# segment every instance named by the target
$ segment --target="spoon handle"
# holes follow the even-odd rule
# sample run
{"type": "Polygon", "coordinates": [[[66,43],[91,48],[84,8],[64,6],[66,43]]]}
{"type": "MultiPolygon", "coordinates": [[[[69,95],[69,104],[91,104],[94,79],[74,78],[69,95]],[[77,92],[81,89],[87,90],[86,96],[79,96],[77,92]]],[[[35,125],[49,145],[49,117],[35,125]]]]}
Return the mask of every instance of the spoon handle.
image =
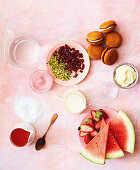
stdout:
{"type": "Polygon", "coordinates": [[[50,125],[52,125],[54,123],[58,116],[58,114],[54,113],[52,119],[51,117],[50,125]]]}
{"type": "Polygon", "coordinates": [[[46,137],[46,135],[49,129],[53,123],[54,123],[58,116],[59,115],[55,113],[55,115],[54,113],[51,119],[50,124],[47,130],[43,136],[44,137],[46,137]]]}

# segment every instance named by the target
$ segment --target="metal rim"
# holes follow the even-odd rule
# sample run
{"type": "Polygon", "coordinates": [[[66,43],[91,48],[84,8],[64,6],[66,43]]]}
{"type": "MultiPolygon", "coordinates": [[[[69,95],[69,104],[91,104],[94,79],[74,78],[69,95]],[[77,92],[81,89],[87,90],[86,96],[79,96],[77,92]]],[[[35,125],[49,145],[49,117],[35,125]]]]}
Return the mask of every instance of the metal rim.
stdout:
{"type": "Polygon", "coordinates": [[[113,79],[116,85],[121,88],[124,89],[128,89],[134,87],[137,83],[139,79],[139,73],[137,69],[133,64],[129,63],[122,63],[120,64],[114,69],[113,74],[113,79]],[[115,80],[114,78],[116,73],[116,69],[121,66],[123,65],[127,65],[133,68],[136,73],[136,79],[132,84],[127,87],[123,87],[118,84],[115,80]]]}

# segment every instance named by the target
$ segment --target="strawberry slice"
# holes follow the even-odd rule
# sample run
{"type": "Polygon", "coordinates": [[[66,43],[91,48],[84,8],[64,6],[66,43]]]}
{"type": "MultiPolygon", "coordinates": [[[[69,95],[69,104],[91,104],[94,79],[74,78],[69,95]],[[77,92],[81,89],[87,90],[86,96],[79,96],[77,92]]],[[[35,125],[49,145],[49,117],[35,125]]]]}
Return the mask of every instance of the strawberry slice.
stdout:
{"type": "Polygon", "coordinates": [[[79,135],[80,137],[84,137],[86,135],[90,133],[84,132],[80,130],[79,135]]]}
{"type": "Polygon", "coordinates": [[[85,132],[89,133],[87,132],[92,132],[94,130],[92,126],[86,124],[82,124],[84,125],[81,125],[81,131],[85,132]]]}
{"type": "Polygon", "coordinates": [[[85,144],[88,144],[92,139],[92,138],[88,133],[86,136],[85,134],[84,140],[85,144]]]}
{"type": "Polygon", "coordinates": [[[100,119],[96,118],[96,111],[92,110],[91,111],[91,115],[93,120],[96,121],[100,121],[98,120],[100,119]]]}
{"type": "Polygon", "coordinates": [[[101,124],[102,120],[98,121],[95,125],[95,129],[98,129],[99,131],[101,124]]]}
{"type": "Polygon", "coordinates": [[[103,111],[105,110],[100,109],[100,111],[101,111],[103,115],[101,116],[105,119],[109,118],[108,117],[107,113],[105,112],[103,111]]]}
{"type": "Polygon", "coordinates": [[[99,133],[95,130],[89,134],[93,137],[94,137],[99,133]]]}
{"type": "Polygon", "coordinates": [[[91,110],[91,115],[93,119],[93,120],[98,121],[102,119],[103,116],[105,120],[106,118],[107,120],[108,116],[102,109],[100,109],[96,111],[95,110],[91,110]]]}
{"type": "Polygon", "coordinates": [[[92,118],[88,118],[84,120],[86,121],[85,122],[89,125],[93,127],[94,127],[94,123],[92,118]]]}

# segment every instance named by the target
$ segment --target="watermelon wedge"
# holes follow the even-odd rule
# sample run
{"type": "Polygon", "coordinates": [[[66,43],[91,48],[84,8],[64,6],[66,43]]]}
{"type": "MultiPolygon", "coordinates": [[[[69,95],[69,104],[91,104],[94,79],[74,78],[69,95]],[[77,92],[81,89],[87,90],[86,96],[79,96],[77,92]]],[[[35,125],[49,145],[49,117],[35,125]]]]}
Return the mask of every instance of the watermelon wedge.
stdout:
{"type": "MultiPolygon", "coordinates": [[[[124,154],[122,150],[119,146],[112,133],[110,129],[109,130],[108,139],[107,143],[106,158],[109,159],[114,159],[119,158],[124,156],[124,154]]],[[[102,118],[102,122],[100,128],[101,131],[106,125],[106,123],[104,119],[104,118],[102,118]]]]}
{"type": "Polygon", "coordinates": [[[106,149],[108,136],[109,129],[109,125],[106,125],[91,141],[87,144],[84,150],[80,152],[81,155],[92,162],[96,163],[97,164],[104,164],[105,162],[106,149]]]}
{"type": "Polygon", "coordinates": [[[127,115],[124,111],[120,110],[117,115],[113,120],[114,121],[110,122],[110,128],[112,131],[114,135],[114,136],[122,150],[132,153],[134,152],[135,139],[135,135],[134,128],[131,121],[130,120],[127,115]]]}

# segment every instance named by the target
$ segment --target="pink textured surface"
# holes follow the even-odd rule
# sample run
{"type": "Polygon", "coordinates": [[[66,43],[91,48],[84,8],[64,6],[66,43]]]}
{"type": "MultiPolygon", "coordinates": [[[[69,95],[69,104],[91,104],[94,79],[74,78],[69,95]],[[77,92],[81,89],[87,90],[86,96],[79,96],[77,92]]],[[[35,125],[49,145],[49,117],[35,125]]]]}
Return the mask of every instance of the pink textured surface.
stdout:
{"type": "Polygon", "coordinates": [[[120,0],[116,1],[96,0],[73,0],[69,1],[63,0],[30,0],[24,0],[20,1],[16,0],[0,0],[0,19],[1,23],[0,28],[0,34],[7,29],[11,29],[17,32],[25,32],[34,35],[42,46],[42,57],[39,64],[29,69],[18,69],[8,64],[4,56],[0,58],[0,138],[0,170],[27,170],[31,169],[38,170],[89,170],[93,169],[134,170],[138,170],[140,164],[139,160],[140,156],[140,120],[139,111],[140,106],[139,102],[140,98],[140,86],[139,82],[134,88],[128,90],[120,89],[117,98],[111,102],[102,101],[98,94],[98,91],[104,81],[113,81],[112,76],[113,70],[118,63],[123,62],[129,62],[135,65],[140,73],[140,24],[139,20],[140,12],[140,0],[120,0]],[[29,78],[32,72],[38,69],[45,69],[46,67],[45,62],[48,51],[57,41],[68,40],[73,40],[81,44],[87,49],[88,45],[85,39],[87,33],[94,30],[97,30],[101,23],[110,19],[115,19],[118,25],[117,29],[122,34],[123,40],[122,46],[118,49],[119,53],[119,59],[117,63],[110,67],[102,64],[101,61],[92,61],[90,71],[86,79],[78,85],[70,87],[64,87],[54,84],[53,88],[48,92],[44,94],[36,94],[30,87],[29,82],[29,78]],[[83,118],[88,111],[96,106],[97,107],[110,107],[117,111],[122,109],[128,113],[134,125],[136,134],[136,143],[134,155],[128,154],[123,158],[115,160],[107,160],[105,166],[96,165],[83,158],[79,153],[82,147],[79,140],[77,128],[83,118]],[[36,139],[43,134],[49,123],[50,118],[55,111],[60,115],[58,119],[50,130],[47,136],[47,147],[38,152],[35,151],[34,146],[35,142],[25,149],[16,149],[9,144],[9,132],[15,125],[21,121],[14,113],[13,105],[15,97],[21,94],[30,95],[40,100],[44,105],[46,112],[43,117],[34,124],[33,124],[36,130],[36,139]],[[62,95],[69,90],[74,90],[76,89],[81,90],[86,95],[90,105],[84,113],[79,115],[73,115],[69,114],[65,111],[61,102],[56,102],[54,99],[55,95],[62,95]]]}

